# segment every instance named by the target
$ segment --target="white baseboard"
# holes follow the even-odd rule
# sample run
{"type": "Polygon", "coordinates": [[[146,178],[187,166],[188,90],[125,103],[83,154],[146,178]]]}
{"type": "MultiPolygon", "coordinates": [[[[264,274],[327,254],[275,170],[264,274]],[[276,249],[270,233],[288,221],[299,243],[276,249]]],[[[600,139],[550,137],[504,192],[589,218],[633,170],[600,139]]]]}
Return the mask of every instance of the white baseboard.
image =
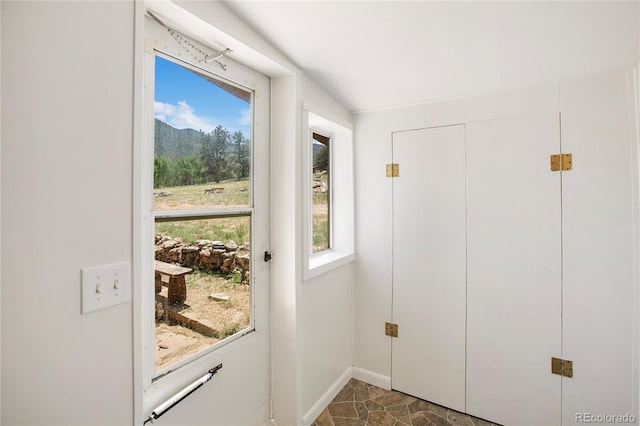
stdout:
{"type": "Polygon", "coordinates": [[[352,367],[352,377],[356,379],[379,387],[384,389],[391,390],[391,377],[382,375],[374,372],[357,367],[352,367]]]}
{"type": "Polygon", "coordinates": [[[310,426],[315,420],[344,387],[352,377],[352,367],[349,367],[330,387],[325,393],[312,407],[303,417],[303,426],[310,426]]]}

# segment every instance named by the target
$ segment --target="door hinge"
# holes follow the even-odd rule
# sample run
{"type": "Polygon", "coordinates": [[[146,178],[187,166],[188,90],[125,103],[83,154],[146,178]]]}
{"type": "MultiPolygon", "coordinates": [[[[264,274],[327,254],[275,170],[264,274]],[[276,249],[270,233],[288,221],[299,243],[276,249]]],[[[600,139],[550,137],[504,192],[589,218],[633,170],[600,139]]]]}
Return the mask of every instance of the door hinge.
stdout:
{"type": "Polygon", "coordinates": [[[572,154],[556,154],[550,156],[550,161],[551,171],[567,171],[572,169],[572,154]]]}
{"type": "Polygon", "coordinates": [[[387,322],[385,324],[385,335],[392,337],[398,337],[398,326],[399,325],[387,322]]]}
{"type": "Polygon", "coordinates": [[[556,374],[566,377],[573,378],[573,362],[569,360],[565,360],[551,357],[551,373],[556,374]]]}
{"type": "Polygon", "coordinates": [[[396,163],[386,164],[386,177],[398,177],[399,175],[399,164],[396,163]]]}

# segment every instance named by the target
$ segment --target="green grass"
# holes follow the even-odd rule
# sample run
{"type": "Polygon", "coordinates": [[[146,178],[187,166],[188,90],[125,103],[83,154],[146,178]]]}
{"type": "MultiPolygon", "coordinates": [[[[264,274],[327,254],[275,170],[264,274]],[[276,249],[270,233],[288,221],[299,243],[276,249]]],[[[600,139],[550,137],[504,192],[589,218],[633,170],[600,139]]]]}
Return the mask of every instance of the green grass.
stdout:
{"type": "Polygon", "coordinates": [[[241,283],[242,281],[242,274],[239,270],[235,270],[226,276],[226,278],[230,283],[234,284],[241,283]]]}
{"type": "MultiPolygon", "coordinates": [[[[170,194],[162,197],[154,197],[154,210],[161,210],[241,207],[250,206],[249,179],[239,180],[234,180],[204,184],[156,189],[154,192],[162,192],[170,194]],[[205,189],[222,188],[222,192],[210,193],[205,193],[205,189]]],[[[160,222],[156,224],[156,233],[180,239],[187,243],[192,244],[202,239],[227,242],[231,240],[239,244],[250,243],[250,221],[248,217],[239,217],[235,218],[223,218],[169,222],[160,222]]]]}
{"type": "Polygon", "coordinates": [[[223,327],[219,332],[219,339],[223,339],[230,336],[234,335],[236,333],[241,330],[241,326],[239,323],[235,322],[230,322],[232,323],[226,323],[223,327]]]}
{"type": "Polygon", "coordinates": [[[245,243],[250,243],[250,222],[249,217],[237,217],[233,218],[222,218],[198,220],[191,220],[171,222],[162,222],[156,223],[156,233],[176,238],[180,238],[184,243],[193,244],[200,240],[206,240],[228,242],[230,239],[239,245],[245,243]]]}
{"type": "MultiPolygon", "coordinates": [[[[312,197],[313,203],[313,227],[312,231],[313,243],[313,253],[329,248],[329,191],[323,192],[314,192],[312,197]]],[[[313,181],[328,184],[328,177],[326,172],[316,172],[313,176],[313,181]]]]}
{"type": "Polygon", "coordinates": [[[314,205],[328,204],[327,203],[328,194],[327,192],[323,193],[318,192],[313,194],[313,201],[314,205]]]}
{"type": "Polygon", "coordinates": [[[314,217],[313,226],[313,251],[314,253],[328,248],[329,244],[328,239],[328,222],[326,218],[322,220],[317,220],[314,217]]]}
{"type": "Polygon", "coordinates": [[[249,179],[244,179],[239,181],[235,180],[223,181],[219,183],[211,183],[196,185],[163,188],[155,189],[154,192],[162,192],[172,194],[164,197],[154,197],[154,210],[186,209],[209,208],[238,207],[248,207],[250,204],[249,179]],[[213,188],[223,188],[223,191],[219,193],[205,193],[205,190],[213,188]]]}

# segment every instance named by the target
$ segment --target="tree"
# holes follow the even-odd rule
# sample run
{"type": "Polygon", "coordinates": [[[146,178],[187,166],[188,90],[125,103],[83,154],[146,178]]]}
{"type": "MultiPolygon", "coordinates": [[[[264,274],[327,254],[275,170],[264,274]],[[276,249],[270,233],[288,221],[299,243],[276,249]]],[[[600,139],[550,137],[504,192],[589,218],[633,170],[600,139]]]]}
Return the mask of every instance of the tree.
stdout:
{"type": "Polygon", "coordinates": [[[248,139],[245,139],[242,132],[236,131],[232,137],[232,142],[234,158],[234,167],[233,167],[237,180],[249,177],[250,171],[250,144],[248,139]]]}
{"type": "Polygon", "coordinates": [[[230,136],[228,131],[219,124],[211,133],[206,135],[202,145],[201,154],[202,163],[205,174],[205,176],[211,179],[217,183],[222,179],[224,170],[226,170],[227,156],[227,150],[230,143],[230,136]]]}
{"type": "Polygon", "coordinates": [[[160,188],[165,187],[170,185],[170,161],[168,158],[161,156],[154,156],[154,188],[160,188]]]}
{"type": "Polygon", "coordinates": [[[325,144],[317,154],[313,166],[314,171],[327,171],[329,167],[329,147],[325,144]]]}
{"type": "Polygon", "coordinates": [[[183,157],[175,160],[175,175],[174,177],[175,181],[174,185],[179,185],[181,186],[198,184],[202,182],[202,164],[200,156],[189,156],[187,157],[183,157]]]}

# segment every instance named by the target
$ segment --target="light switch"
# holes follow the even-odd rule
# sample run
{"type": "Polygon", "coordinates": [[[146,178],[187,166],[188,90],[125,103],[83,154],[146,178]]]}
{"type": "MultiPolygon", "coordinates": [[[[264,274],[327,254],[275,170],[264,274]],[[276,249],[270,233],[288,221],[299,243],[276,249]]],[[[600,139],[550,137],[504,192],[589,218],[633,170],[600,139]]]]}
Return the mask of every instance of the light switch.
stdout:
{"type": "Polygon", "coordinates": [[[82,305],[81,310],[83,314],[127,302],[131,301],[131,268],[128,262],[112,264],[87,268],[82,268],[81,287],[82,285],[82,305]]]}

